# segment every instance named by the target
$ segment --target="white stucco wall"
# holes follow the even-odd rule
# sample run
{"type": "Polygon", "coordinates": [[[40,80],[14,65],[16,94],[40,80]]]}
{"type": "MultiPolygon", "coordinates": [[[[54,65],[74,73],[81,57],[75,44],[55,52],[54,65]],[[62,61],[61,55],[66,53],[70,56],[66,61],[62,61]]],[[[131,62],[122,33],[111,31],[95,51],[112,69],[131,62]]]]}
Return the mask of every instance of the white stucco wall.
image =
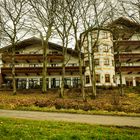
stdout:
{"type": "MultiPolygon", "coordinates": [[[[113,78],[115,75],[115,68],[113,64],[112,65],[112,60],[114,63],[114,55],[112,50],[113,44],[112,39],[113,41],[111,33],[108,31],[101,30],[99,34],[99,39],[97,44],[98,46],[98,51],[94,53],[94,59],[99,59],[99,65],[96,66],[95,69],[96,74],[99,74],[100,76],[100,83],[96,83],[96,85],[103,86],[101,85],[110,86],[116,86],[116,84],[114,82],[113,78]],[[109,74],[110,76],[110,82],[105,82],[105,74],[109,74]],[[106,58],[107,59],[109,60],[109,65],[105,65],[104,63],[106,58]],[[106,52],[104,51],[106,47],[107,49],[108,47],[108,51],[106,52]]],[[[93,41],[94,44],[94,39],[96,39],[96,35],[97,31],[93,31],[92,34],[93,38],[92,39],[91,41],[91,37],[89,35],[88,38],[89,42],[89,46],[87,46],[87,37],[82,48],[82,50],[84,54],[84,61],[85,61],[89,60],[88,57],[88,52],[91,52],[91,47],[92,49],[91,42],[93,41]]],[[[86,69],[85,76],[90,74],[89,68],[87,67],[86,69]]],[[[90,83],[84,85],[87,87],[92,85],[90,80],[90,83]]],[[[93,59],[90,55],[90,60],[92,59],[93,59]]]]}

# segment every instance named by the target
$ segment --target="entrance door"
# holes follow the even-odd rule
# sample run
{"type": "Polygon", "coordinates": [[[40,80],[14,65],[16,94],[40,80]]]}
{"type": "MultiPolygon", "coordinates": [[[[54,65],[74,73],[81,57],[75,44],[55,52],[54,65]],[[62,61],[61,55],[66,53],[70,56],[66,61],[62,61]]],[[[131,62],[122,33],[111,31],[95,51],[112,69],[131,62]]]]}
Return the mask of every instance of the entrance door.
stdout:
{"type": "Polygon", "coordinates": [[[56,80],[57,79],[53,78],[51,80],[51,88],[56,88],[56,80]]]}

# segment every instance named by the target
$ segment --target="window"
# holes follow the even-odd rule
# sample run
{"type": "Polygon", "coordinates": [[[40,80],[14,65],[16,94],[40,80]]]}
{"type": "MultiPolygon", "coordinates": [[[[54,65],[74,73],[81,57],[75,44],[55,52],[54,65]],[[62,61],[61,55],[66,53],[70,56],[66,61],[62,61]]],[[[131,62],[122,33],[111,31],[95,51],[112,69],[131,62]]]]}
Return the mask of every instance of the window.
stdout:
{"type": "Polygon", "coordinates": [[[73,63],[72,66],[77,66],[77,63],[73,63]]]}
{"type": "Polygon", "coordinates": [[[94,52],[98,52],[99,50],[99,45],[96,45],[94,49],[94,52]]]}
{"type": "Polygon", "coordinates": [[[96,74],[96,82],[99,83],[100,83],[100,75],[98,74],[96,74]]]}
{"type": "Polygon", "coordinates": [[[99,65],[99,59],[95,59],[95,64],[96,66],[99,65]]]}
{"type": "Polygon", "coordinates": [[[102,35],[102,39],[107,39],[108,37],[108,36],[107,32],[103,32],[102,35]]]}
{"type": "Polygon", "coordinates": [[[64,87],[67,88],[71,86],[71,78],[65,78],[64,81],[64,87]]]}
{"type": "Polygon", "coordinates": [[[77,63],[69,63],[66,65],[71,66],[77,66],[77,63]]]}
{"type": "Polygon", "coordinates": [[[89,60],[86,60],[85,62],[85,66],[89,66],[89,60]]]}
{"type": "Polygon", "coordinates": [[[67,66],[72,66],[72,63],[68,63],[67,66]]]}
{"type": "Polygon", "coordinates": [[[29,67],[36,67],[38,65],[36,64],[29,64],[29,67]]]}
{"type": "Polygon", "coordinates": [[[104,46],[103,51],[105,52],[109,52],[109,46],[104,46]]]}
{"type": "Polygon", "coordinates": [[[86,77],[86,84],[89,84],[90,83],[90,79],[88,74],[86,77]]]}
{"type": "Polygon", "coordinates": [[[58,65],[56,64],[51,64],[51,67],[56,67],[58,65]]]}
{"type": "Polygon", "coordinates": [[[109,65],[109,59],[105,59],[104,61],[104,65],[109,65]]]}
{"type": "Polygon", "coordinates": [[[126,65],[129,66],[133,66],[133,63],[131,62],[126,62],[126,65]]]}
{"type": "Polygon", "coordinates": [[[112,62],[112,66],[116,65],[115,64],[113,59],[112,62]]]}
{"type": "Polygon", "coordinates": [[[105,74],[105,82],[110,82],[110,75],[109,74],[105,74]]]}

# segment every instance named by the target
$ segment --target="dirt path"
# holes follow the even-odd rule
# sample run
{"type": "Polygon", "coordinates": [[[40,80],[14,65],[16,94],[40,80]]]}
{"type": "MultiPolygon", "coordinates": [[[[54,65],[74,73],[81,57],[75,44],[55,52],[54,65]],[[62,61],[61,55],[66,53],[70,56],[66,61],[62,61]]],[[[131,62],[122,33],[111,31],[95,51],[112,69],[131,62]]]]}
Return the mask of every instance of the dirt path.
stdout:
{"type": "Polygon", "coordinates": [[[95,115],[86,115],[78,114],[60,113],[54,113],[46,112],[28,111],[24,111],[6,110],[0,110],[0,117],[17,118],[29,119],[36,120],[47,120],[62,121],[73,122],[84,123],[93,124],[108,125],[125,126],[129,126],[140,127],[140,117],[129,117],[113,116],[95,115]]]}

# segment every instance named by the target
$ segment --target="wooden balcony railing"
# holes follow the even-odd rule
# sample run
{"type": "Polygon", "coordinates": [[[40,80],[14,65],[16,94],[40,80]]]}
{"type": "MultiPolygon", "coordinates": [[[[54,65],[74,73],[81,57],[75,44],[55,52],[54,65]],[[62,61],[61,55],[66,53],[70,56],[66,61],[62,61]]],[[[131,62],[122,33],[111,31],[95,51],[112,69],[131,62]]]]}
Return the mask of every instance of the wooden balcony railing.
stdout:
{"type": "Polygon", "coordinates": [[[140,53],[134,53],[136,54],[132,53],[129,53],[125,54],[119,54],[119,56],[116,54],[114,58],[115,58],[115,61],[118,61],[120,57],[120,61],[123,62],[136,62],[140,61],[140,53]]]}
{"type": "MultiPolygon", "coordinates": [[[[42,67],[18,67],[15,69],[15,73],[18,75],[19,73],[20,75],[23,74],[30,74],[41,75],[42,73],[42,69],[43,71],[42,67]]],[[[62,67],[48,67],[47,70],[48,74],[58,73],[60,75],[62,72],[62,67]]],[[[66,73],[69,72],[72,74],[75,73],[79,73],[79,67],[77,66],[68,66],[70,67],[65,67],[65,71],[66,73]]],[[[4,75],[11,75],[12,73],[12,68],[4,67],[5,68],[1,68],[1,73],[4,75]]],[[[85,67],[82,67],[82,71],[84,75],[85,69],[85,67]]]]}
{"type": "Polygon", "coordinates": [[[114,51],[116,51],[121,50],[119,51],[124,50],[131,51],[133,48],[133,50],[136,49],[140,49],[140,41],[130,40],[119,40],[120,41],[116,41],[114,44],[114,51]]]}
{"type": "MultiPolygon", "coordinates": [[[[26,62],[30,63],[35,62],[43,62],[43,55],[41,54],[16,54],[15,57],[15,62],[17,63],[26,62]]],[[[58,62],[56,61],[61,62],[63,61],[63,55],[61,54],[48,54],[47,57],[48,61],[54,62],[52,61],[58,62]]],[[[2,57],[2,61],[5,63],[11,63],[12,61],[12,55],[10,54],[3,54],[2,57]]]]}
{"type": "Polygon", "coordinates": [[[119,46],[139,46],[140,45],[140,41],[132,40],[118,40],[120,41],[115,41],[117,42],[119,46]]]}
{"type": "Polygon", "coordinates": [[[121,72],[132,73],[140,73],[140,66],[123,66],[120,68],[121,67],[116,67],[116,72],[120,72],[121,69],[121,72]]]}

